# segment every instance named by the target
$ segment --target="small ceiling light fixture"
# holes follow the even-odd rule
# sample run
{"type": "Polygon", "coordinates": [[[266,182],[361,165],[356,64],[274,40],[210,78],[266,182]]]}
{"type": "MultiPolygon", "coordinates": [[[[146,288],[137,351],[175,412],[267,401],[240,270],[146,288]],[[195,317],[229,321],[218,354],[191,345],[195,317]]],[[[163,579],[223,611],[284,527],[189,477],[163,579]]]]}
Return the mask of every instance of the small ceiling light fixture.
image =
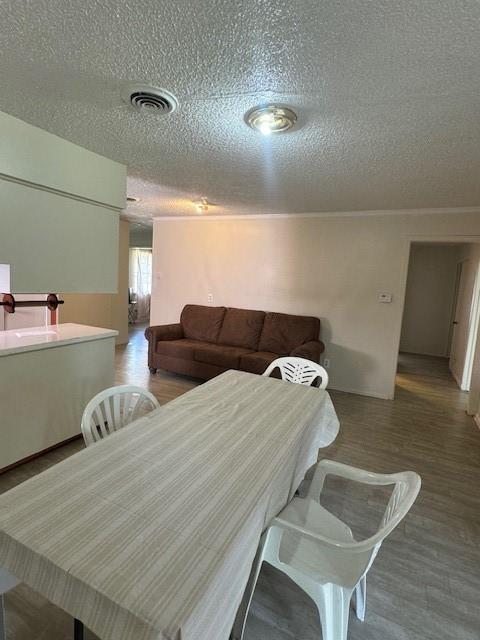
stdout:
{"type": "Polygon", "coordinates": [[[127,196],[126,199],[127,202],[138,202],[139,200],[139,198],[131,196],[127,196]]]}
{"type": "Polygon", "coordinates": [[[196,208],[198,213],[202,213],[207,211],[209,207],[209,205],[208,201],[206,197],[202,197],[198,200],[194,201],[193,205],[194,204],[196,208]]]}
{"type": "Polygon", "coordinates": [[[297,117],[294,111],[288,107],[280,105],[271,104],[261,107],[256,107],[245,114],[245,122],[252,128],[259,131],[264,135],[269,135],[273,133],[282,133],[292,128],[297,121],[297,117]]]}

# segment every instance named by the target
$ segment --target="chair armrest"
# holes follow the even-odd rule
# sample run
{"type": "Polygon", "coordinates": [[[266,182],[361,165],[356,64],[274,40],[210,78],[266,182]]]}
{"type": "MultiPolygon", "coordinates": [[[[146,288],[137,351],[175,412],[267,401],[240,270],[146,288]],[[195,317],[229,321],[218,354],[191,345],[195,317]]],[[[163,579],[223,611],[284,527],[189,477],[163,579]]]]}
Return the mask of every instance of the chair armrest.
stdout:
{"type": "Polygon", "coordinates": [[[362,542],[352,541],[354,542],[341,542],[327,537],[315,532],[310,531],[299,525],[290,522],[279,517],[275,517],[271,523],[270,528],[279,528],[283,532],[288,531],[296,533],[316,543],[333,548],[355,551],[359,550],[359,547],[363,547],[362,542]]]}
{"type": "Polygon", "coordinates": [[[310,485],[307,492],[307,496],[312,499],[318,501],[322,492],[326,476],[333,475],[352,481],[371,484],[392,484],[396,481],[391,475],[379,474],[360,469],[335,461],[326,459],[322,459],[317,465],[310,485]]]}
{"type": "Polygon", "coordinates": [[[321,488],[323,481],[327,475],[331,474],[346,479],[361,483],[375,485],[389,485],[394,484],[402,479],[407,479],[413,472],[408,471],[389,474],[385,474],[373,472],[358,468],[335,461],[326,459],[322,459],[317,465],[313,480],[312,479],[311,487],[321,488]]]}
{"type": "Polygon", "coordinates": [[[155,345],[160,341],[165,340],[176,340],[184,338],[183,326],[179,323],[165,325],[153,326],[148,327],[145,331],[145,336],[147,340],[155,345]]]}
{"type": "Polygon", "coordinates": [[[325,347],[323,342],[319,341],[310,341],[294,349],[290,354],[291,356],[305,358],[317,363],[319,363],[321,354],[324,350],[325,347]]]}

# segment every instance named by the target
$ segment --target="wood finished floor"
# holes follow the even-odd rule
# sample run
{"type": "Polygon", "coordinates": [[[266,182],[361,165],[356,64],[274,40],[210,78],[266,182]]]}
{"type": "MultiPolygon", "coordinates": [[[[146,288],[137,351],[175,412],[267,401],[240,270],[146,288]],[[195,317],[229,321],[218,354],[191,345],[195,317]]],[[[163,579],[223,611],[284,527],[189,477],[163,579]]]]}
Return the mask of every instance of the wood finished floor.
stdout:
{"type": "MultiPolygon", "coordinates": [[[[449,374],[445,360],[403,354],[400,358],[396,397],[393,402],[337,392],[331,394],[341,422],[341,431],[335,443],[320,452],[322,456],[381,472],[414,469],[421,474],[423,482],[421,493],[411,513],[384,544],[369,575],[366,622],[360,623],[351,611],[348,640],[480,640],[480,609],[478,599],[480,588],[480,432],[465,412],[466,394],[459,391],[449,374]]],[[[320,640],[321,634],[316,609],[306,595],[281,574],[265,566],[258,584],[247,626],[246,640],[320,640]]],[[[6,595],[7,640],[64,640],[73,638],[71,618],[23,585],[6,595]]],[[[117,349],[116,383],[128,382],[148,387],[164,403],[195,386],[195,381],[180,376],[158,373],[151,377],[146,366],[146,345],[140,328],[135,328],[128,345],[117,349]]],[[[379,518],[386,499],[332,479],[327,486],[325,505],[352,525],[356,533],[366,535],[379,518]]],[[[4,491],[79,450],[83,445],[80,439],[0,476],[0,491],[4,491]]],[[[88,632],[86,640],[93,640],[94,636],[88,632]]]]}

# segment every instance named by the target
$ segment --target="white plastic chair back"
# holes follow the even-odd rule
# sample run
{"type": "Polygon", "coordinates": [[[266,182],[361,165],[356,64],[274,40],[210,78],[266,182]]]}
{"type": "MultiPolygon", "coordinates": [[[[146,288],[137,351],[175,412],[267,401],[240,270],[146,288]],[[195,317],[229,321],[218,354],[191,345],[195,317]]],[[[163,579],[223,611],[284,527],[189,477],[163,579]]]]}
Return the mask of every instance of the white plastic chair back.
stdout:
{"type": "Polygon", "coordinates": [[[319,389],[325,389],[328,384],[328,372],[320,365],[307,359],[290,356],[275,359],[268,367],[262,375],[269,377],[276,368],[280,369],[281,378],[286,381],[296,383],[307,385],[312,385],[316,379],[320,379],[319,389]]]}
{"type": "Polygon", "coordinates": [[[82,417],[81,427],[86,446],[93,444],[127,425],[160,406],[156,398],[147,390],[136,386],[125,385],[109,388],[99,393],[87,404],[82,417]]]}
{"type": "Polygon", "coordinates": [[[371,549],[382,542],[401,521],[407,514],[414,502],[419,492],[421,484],[420,476],[416,473],[411,471],[406,471],[393,474],[381,474],[371,472],[330,460],[322,460],[317,467],[308,492],[308,497],[319,501],[326,476],[333,475],[364,484],[381,486],[394,485],[394,487],[377,532],[370,537],[360,542],[354,542],[350,548],[358,551],[371,549]]]}
{"type": "Polygon", "coordinates": [[[356,593],[356,612],[359,619],[364,621],[366,606],[366,575],[372,564],[383,541],[408,513],[420,490],[421,480],[416,472],[408,471],[392,474],[377,474],[328,460],[322,460],[317,467],[306,498],[296,497],[272,522],[263,539],[254,573],[250,582],[250,589],[245,598],[245,603],[235,624],[235,639],[241,640],[254,587],[264,560],[286,574],[316,602],[321,622],[323,640],[347,640],[349,608],[352,593],[356,593]],[[378,529],[372,536],[360,541],[356,541],[350,528],[321,505],[320,499],[325,479],[330,474],[369,485],[395,485],[378,529]]]}

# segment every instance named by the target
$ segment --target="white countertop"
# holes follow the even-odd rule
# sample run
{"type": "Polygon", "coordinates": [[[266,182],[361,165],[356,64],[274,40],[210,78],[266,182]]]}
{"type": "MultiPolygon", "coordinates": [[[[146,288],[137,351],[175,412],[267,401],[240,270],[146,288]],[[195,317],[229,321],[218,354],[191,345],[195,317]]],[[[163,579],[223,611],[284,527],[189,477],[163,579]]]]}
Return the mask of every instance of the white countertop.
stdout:
{"type": "Polygon", "coordinates": [[[0,356],[7,356],[20,353],[82,342],[114,337],[118,335],[118,331],[78,324],[70,323],[65,323],[56,325],[0,331],[0,356]]]}

